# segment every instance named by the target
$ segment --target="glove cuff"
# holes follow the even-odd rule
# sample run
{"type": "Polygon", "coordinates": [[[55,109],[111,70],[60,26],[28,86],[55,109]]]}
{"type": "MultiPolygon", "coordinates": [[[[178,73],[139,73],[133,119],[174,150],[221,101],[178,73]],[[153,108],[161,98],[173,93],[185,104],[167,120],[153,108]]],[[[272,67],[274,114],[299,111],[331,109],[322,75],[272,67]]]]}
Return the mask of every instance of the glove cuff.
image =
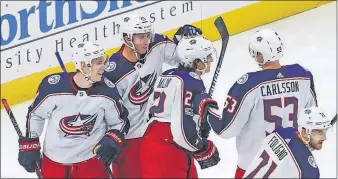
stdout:
{"type": "Polygon", "coordinates": [[[196,95],[193,101],[193,107],[194,113],[198,114],[202,116],[204,115],[207,106],[213,108],[218,109],[217,102],[211,98],[211,96],[207,93],[201,93],[196,95]]]}
{"type": "Polygon", "coordinates": [[[105,135],[114,141],[122,148],[124,144],[124,136],[117,130],[113,129],[113,130],[108,131],[105,135]]]}
{"type": "Polygon", "coordinates": [[[39,138],[29,138],[23,137],[25,138],[19,138],[19,152],[22,153],[20,152],[36,151],[40,151],[41,147],[40,148],[39,138]]]}
{"type": "Polygon", "coordinates": [[[212,157],[213,155],[216,151],[216,147],[211,141],[207,140],[207,143],[204,145],[203,146],[200,150],[196,151],[192,156],[193,156],[195,160],[200,161],[204,161],[212,157]]]}
{"type": "Polygon", "coordinates": [[[205,107],[210,103],[214,103],[215,101],[209,98],[206,98],[202,100],[199,105],[199,112],[198,110],[199,115],[203,115],[205,110],[205,107]]]}

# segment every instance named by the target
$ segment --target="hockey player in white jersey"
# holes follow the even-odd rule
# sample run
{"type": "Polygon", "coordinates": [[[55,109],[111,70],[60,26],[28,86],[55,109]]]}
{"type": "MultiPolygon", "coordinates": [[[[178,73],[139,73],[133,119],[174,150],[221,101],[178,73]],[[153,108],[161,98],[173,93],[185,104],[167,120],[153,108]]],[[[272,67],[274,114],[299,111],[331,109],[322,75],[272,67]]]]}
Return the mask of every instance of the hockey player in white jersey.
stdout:
{"type": "Polygon", "coordinates": [[[122,149],[124,142],[124,137],[129,130],[128,112],[124,106],[116,88],[113,83],[105,78],[102,79],[105,57],[104,49],[93,43],[87,42],[88,43],[78,45],[78,49],[73,56],[73,62],[78,72],[62,73],[52,74],[44,78],[40,84],[34,101],[29,108],[27,116],[26,129],[26,136],[19,139],[19,151],[18,162],[29,172],[33,172],[37,168],[36,163],[41,164],[41,171],[43,178],[110,178],[109,166],[119,154],[122,149]],[[49,119],[43,143],[42,157],[40,150],[40,139],[46,119],[49,119]]]}
{"type": "Polygon", "coordinates": [[[205,92],[205,87],[203,82],[199,76],[210,71],[210,64],[216,57],[216,52],[210,41],[200,36],[197,37],[191,37],[182,39],[178,44],[177,49],[177,53],[181,60],[180,65],[178,68],[165,71],[157,80],[155,84],[154,91],[149,100],[149,110],[150,116],[148,129],[147,129],[141,149],[141,154],[142,178],[198,178],[197,171],[194,163],[194,159],[198,161],[202,169],[216,165],[220,160],[217,148],[211,140],[203,139],[199,136],[199,114],[203,112],[203,106],[200,102],[192,103],[195,96],[205,92]]]}
{"type": "MultiPolygon", "coordinates": [[[[210,124],[211,128],[219,135],[224,138],[231,138],[236,136],[236,143],[238,155],[238,166],[235,177],[241,179],[249,164],[258,150],[264,138],[278,127],[297,127],[297,115],[300,109],[316,105],[316,97],[313,78],[311,72],[296,64],[281,66],[279,62],[284,52],[284,45],[277,32],[270,29],[264,29],[255,33],[251,38],[249,44],[249,52],[263,70],[247,73],[237,80],[230,89],[226,97],[222,116],[218,116],[214,109],[210,111],[209,118],[204,118],[203,121],[207,119],[207,123],[201,122],[204,124],[210,124]]],[[[208,135],[209,126],[202,125],[201,130],[206,130],[208,135]]],[[[209,104],[216,106],[216,101],[209,100],[209,104]]]]}
{"type": "MultiPolygon", "coordinates": [[[[179,65],[176,58],[176,44],[172,40],[165,36],[158,34],[154,34],[151,22],[147,19],[136,14],[132,14],[124,19],[125,23],[121,25],[121,32],[124,43],[118,52],[112,55],[107,63],[104,75],[115,84],[129,113],[129,117],[131,125],[130,130],[126,138],[126,145],[120,156],[118,157],[117,162],[112,165],[113,169],[119,178],[140,178],[140,148],[146,123],[146,115],[145,111],[148,99],[153,90],[156,79],[162,72],[162,64],[166,63],[173,66],[179,65]]],[[[183,30],[188,30],[192,29],[192,32],[186,32],[193,34],[195,28],[190,26],[184,26],[183,30]]],[[[175,36],[177,38],[181,37],[177,32],[175,36]]]]}
{"type": "Polygon", "coordinates": [[[291,128],[278,128],[272,133],[265,138],[261,147],[246,171],[243,178],[320,178],[319,168],[316,163],[311,151],[316,150],[321,150],[323,144],[326,139],[326,131],[334,125],[334,120],[329,119],[322,110],[315,106],[303,109],[299,114],[298,119],[298,129],[290,127],[291,128]]]}

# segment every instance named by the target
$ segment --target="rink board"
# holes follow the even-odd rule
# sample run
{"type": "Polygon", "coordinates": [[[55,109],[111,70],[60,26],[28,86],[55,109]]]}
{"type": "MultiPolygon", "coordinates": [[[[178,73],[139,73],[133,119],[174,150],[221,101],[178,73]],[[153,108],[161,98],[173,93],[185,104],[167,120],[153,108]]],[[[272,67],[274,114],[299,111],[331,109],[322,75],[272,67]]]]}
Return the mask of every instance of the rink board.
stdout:
{"type": "MultiPolygon", "coordinates": [[[[202,28],[204,34],[209,40],[215,41],[221,39],[217,31],[214,27],[213,23],[216,18],[221,15],[224,19],[228,27],[230,36],[253,28],[259,26],[297,14],[311,9],[330,2],[332,1],[262,1],[221,14],[204,19],[192,24],[202,28]]],[[[62,71],[60,67],[54,67],[46,70],[15,79],[11,81],[1,84],[1,98],[7,98],[10,105],[21,103],[34,98],[38,85],[45,76],[50,74],[60,72],[62,71]]],[[[177,29],[171,29],[171,30],[163,32],[171,38],[177,29]]],[[[75,71],[74,67],[71,63],[67,63],[65,68],[69,71],[75,71]]],[[[106,51],[110,55],[117,51],[119,47],[115,47],[106,51]]],[[[1,74],[5,76],[9,74],[1,74]]],[[[3,108],[2,104],[0,108],[3,108]]]]}

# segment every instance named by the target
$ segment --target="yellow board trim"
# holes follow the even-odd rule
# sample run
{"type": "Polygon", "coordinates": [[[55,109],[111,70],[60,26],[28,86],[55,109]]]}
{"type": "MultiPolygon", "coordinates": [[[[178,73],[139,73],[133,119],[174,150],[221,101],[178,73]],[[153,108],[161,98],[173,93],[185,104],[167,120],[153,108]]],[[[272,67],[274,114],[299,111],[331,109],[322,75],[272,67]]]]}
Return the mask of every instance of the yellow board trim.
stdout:
{"type": "MultiPolygon", "coordinates": [[[[275,1],[265,0],[228,12],[193,23],[193,25],[199,27],[203,30],[203,34],[211,41],[215,41],[221,39],[216,29],[213,24],[214,20],[219,16],[222,16],[228,28],[230,35],[233,35],[250,29],[297,14],[317,7],[335,1],[275,1]]],[[[39,84],[44,77],[51,74],[60,72],[62,71],[60,67],[54,67],[41,72],[36,73],[23,77],[14,80],[3,84],[1,84],[1,98],[7,98],[9,105],[13,105],[33,99],[37,90],[39,84]]],[[[172,38],[177,29],[178,28],[162,33],[172,38]]],[[[67,71],[76,71],[72,63],[65,64],[67,71]]],[[[119,49],[119,46],[106,51],[107,55],[111,55],[119,49]]],[[[3,107],[1,103],[1,110],[3,107]]]]}

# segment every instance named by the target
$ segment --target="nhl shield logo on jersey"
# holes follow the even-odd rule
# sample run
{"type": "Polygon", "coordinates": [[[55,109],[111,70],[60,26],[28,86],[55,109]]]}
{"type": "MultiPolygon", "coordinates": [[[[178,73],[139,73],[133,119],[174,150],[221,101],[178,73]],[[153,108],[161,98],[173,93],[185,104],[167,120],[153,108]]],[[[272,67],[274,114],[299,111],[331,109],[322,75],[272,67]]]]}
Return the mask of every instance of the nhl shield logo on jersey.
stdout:
{"type": "Polygon", "coordinates": [[[48,78],[48,83],[53,84],[55,84],[59,82],[60,80],[60,75],[53,75],[48,78]]]}
{"type": "Polygon", "coordinates": [[[315,168],[317,168],[317,165],[313,156],[311,155],[308,157],[308,161],[311,166],[315,168]]]}
{"type": "Polygon", "coordinates": [[[140,105],[144,104],[148,99],[150,95],[153,91],[157,76],[155,71],[151,74],[149,74],[144,77],[141,77],[139,81],[132,87],[129,93],[129,99],[133,104],[140,105]]]}
{"type": "Polygon", "coordinates": [[[61,130],[65,133],[65,138],[66,136],[75,135],[85,135],[90,136],[90,132],[92,131],[96,121],[98,115],[97,113],[93,115],[83,115],[79,113],[79,114],[62,118],[59,123],[59,126],[61,130]]]}
{"type": "Polygon", "coordinates": [[[112,61],[112,62],[107,61],[107,63],[105,63],[105,70],[106,72],[110,72],[116,69],[116,63],[112,61]]]}
{"type": "Polygon", "coordinates": [[[248,76],[250,75],[246,74],[244,75],[240,78],[237,80],[238,85],[239,84],[243,84],[248,80],[248,76]]]}

